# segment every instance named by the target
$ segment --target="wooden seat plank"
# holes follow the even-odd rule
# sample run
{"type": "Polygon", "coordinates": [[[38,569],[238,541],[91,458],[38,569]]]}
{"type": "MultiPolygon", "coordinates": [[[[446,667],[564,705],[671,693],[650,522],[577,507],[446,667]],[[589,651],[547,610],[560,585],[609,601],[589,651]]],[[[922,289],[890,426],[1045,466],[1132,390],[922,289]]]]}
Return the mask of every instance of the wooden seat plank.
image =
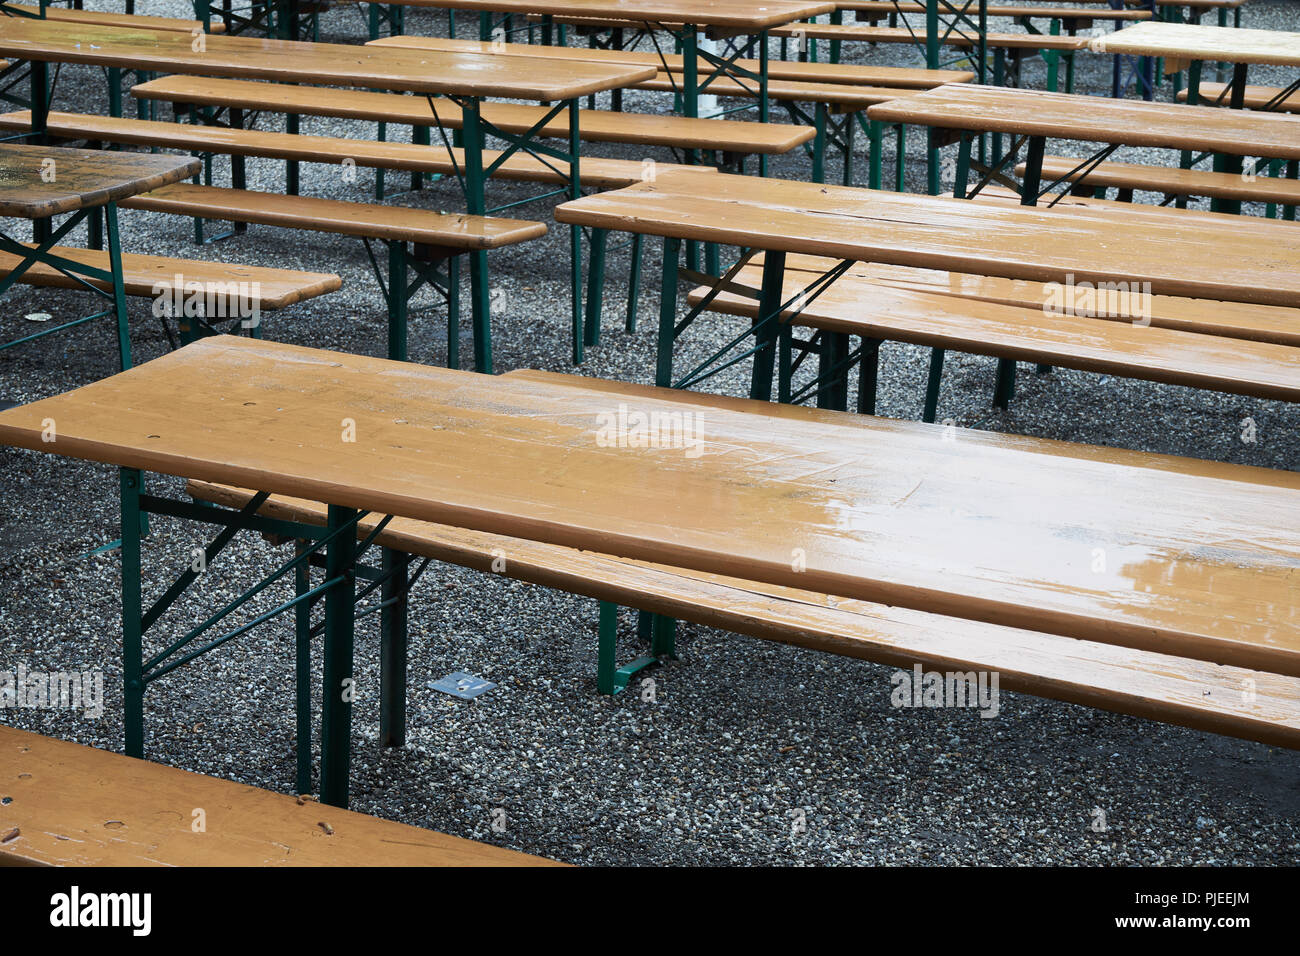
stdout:
{"type": "MultiPolygon", "coordinates": [[[[510,555],[502,573],[519,580],[754,637],[904,668],[920,663],[928,669],[997,671],[1002,688],[1300,749],[1300,680],[938,615],[496,535],[400,518],[392,520],[376,539],[378,545],[490,573],[500,553],[510,555]],[[1239,692],[1250,685],[1257,689],[1254,700],[1239,692]]],[[[264,515],[323,525],[327,510],[321,503],[274,495],[259,510],[264,515]]],[[[238,508],[250,501],[250,490],[190,481],[186,490],[197,499],[238,508]]],[[[526,371],[506,374],[562,385],[570,377],[526,371]]],[[[359,537],[373,532],[378,519],[368,516],[358,529],[359,537]]]]}
{"type": "MultiPolygon", "coordinates": [[[[986,17],[1026,17],[1039,18],[1105,20],[1145,20],[1153,18],[1151,11],[1146,9],[1119,9],[1023,4],[1009,4],[989,3],[986,7],[986,17]]],[[[841,10],[885,16],[896,13],[913,14],[925,14],[925,4],[902,2],[895,3],[890,0],[852,0],[848,3],[836,3],[841,10]]]]}
{"type": "Polygon", "coordinates": [[[185,179],[199,171],[202,165],[198,160],[166,155],[63,149],[56,151],[41,146],[6,143],[0,150],[0,182],[4,187],[0,199],[0,217],[40,218],[96,206],[185,179]]]}
{"type": "Polygon", "coordinates": [[[561,204],[556,210],[557,222],[849,259],[1047,282],[1066,280],[1152,282],[1152,293],[1300,308],[1300,237],[1291,223],[1261,220],[1257,229],[1271,228],[1270,242],[1251,242],[1247,256],[1234,229],[1191,219],[1180,225],[1154,221],[1125,229],[1111,213],[1075,208],[1064,210],[987,205],[963,200],[770,179],[749,183],[750,177],[722,175],[701,190],[685,179],[666,178],[561,204]]]}
{"type": "MultiPolygon", "coordinates": [[[[338,275],[306,272],[220,262],[208,262],[171,257],[123,253],[121,258],[125,292],[131,296],[156,297],[160,282],[170,288],[176,285],[177,275],[185,282],[199,282],[216,297],[224,296],[232,284],[243,284],[243,288],[256,288],[258,292],[257,304],[263,310],[276,310],[341,288],[341,279],[338,275]]],[[[35,263],[21,275],[19,282],[39,287],[83,289],[83,283],[44,263],[35,263]]],[[[67,259],[107,271],[110,267],[108,251],[55,246],[50,252],[67,259]]],[[[21,261],[16,255],[0,251],[0,274],[8,275],[21,261]]],[[[81,276],[85,281],[101,289],[111,290],[111,282],[81,276]]]]}
{"type": "Polygon", "coordinates": [[[869,117],[882,121],[949,129],[1036,135],[1078,141],[1208,151],[1275,158],[1300,159],[1300,117],[1279,114],[1002,88],[964,84],[943,86],[870,108],[869,117]]]}
{"type": "MultiPolygon", "coordinates": [[[[390,47],[567,59],[578,59],[650,67],[677,75],[684,71],[684,57],[679,54],[640,51],[592,49],[401,35],[373,40],[366,45],[390,47]]],[[[974,79],[974,72],[959,70],[932,70],[906,67],[769,60],[769,83],[775,86],[775,81],[805,82],[838,85],[860,85],[917,89],[928,89],[944,83],[968,82],[974,79]]],[[[740,59],[737,64],[756,73],[759,61],[740,59]]]]}
{"type": "MultiPolygon", "coordinates": [[[[1283,92],[1283,88],[1252,85],[1247,85],[1244,92],[1243,105],[1250,109],[1262,109],[1268,106],[1283,92]]],[[[1201,83],[1198,90],[1199,105],[1222,105],[1227,103],[1229,84],[1205,81],[1201,83]]],[[[1300,112],[1300,92],[1294,92],[1278,102],[1272,109],[1283,112],[1294,113],[1300,112]]],[[[1175,94],[1178,102],[1185,103],[1188,98],[1188,90],[1184,89],[1175,94]]]]}
{"type": "Polygon", "coordinates": [[[541,384],[221,335],[206,339],[77,391],[0,412],[0,443],[548,543],[1147,650],[1300,677],[1300,475],[1263,469],[1212,467],[1207,479],[1196,462],[1110,450],[1105,457],[1065,444],[968,432],[949,442],[935,426],[824,412],[766,414],[767,403],[701,404],[679,391],[541,384]],[[704,454],[622,447],[609,428],[622,400],[648,416],[700,415],[704,454]],[[355,421],[356,442],[338,442],[339,421],[355,421]],[[42,440],[47,418],[59,421],[58,441],[42,440]]]}
{"type": "MultiPolygon", "coordinates": [[[[701,26],[724,27],[754,33],[777,25],[833,12],[835,5],[831,0],[766,0],[759,6],[748,0],[555,0],[547,3],[545,12],[557,17],[570,16],[613,15],[642,22],[671,23],[689,22],[701,26]]],[[[469,0],[463,3],[452,0],[401,0],[404,6],[480,11],[495,13],[533,14],[539,11],[537,0],[469,0]]]]}
{"type": "MultiPolygon", "coordinates": [[[[171,102],[419,125],[434,124],[434,111],[426,97],[245,81],[171,76],[135,85],[131,93],[139,98],[171,102]]],[[[792,125],[593,110],[579,110],[580,136],[588,141],[671,146],[686,149],[716,149],[747,153],[783,154],[814,137],[814,130],[792,125]]],[[[479,109],[482,119],[505,131],[522,135],[534,129],[549,113],[546,107],[488,101],[479,109]]],[[[457,130],[463,126],[462,110],[448,99],[436,100],[437,125],[457,130]]],[[[537,131],[539,135],[566,139],[569,134],[568,116],[559,116],[537,131]]]]}
{"type": "MultiPolygon", "coordinates": [[[[1172,194],[1293,205],[1300,204],[1300,181],[1262,175],[1247,180],[1241,173],[1216,172],[1202,169],[1190,169],[1111,162],[1103,162],[1085,171],[1077,170],[1080,160],[1068,157],[1044,157],[1042,169],[1045,176],[1051,179],[1064,178],[1070,182],[1099,187],[1127,188],[1172,194]]],[[[1024,163],[1016,168],[1017,175],[1023,175],[1024,163]]]]}
{"type": "MultiPolygon", "coordinates": [[[[1138,315],[1097,318],[1045,313],[1043,299],[1032,306],[1012,305],[939,292],[894,287],[858,277],[844,277],[815,299],[793,321],[798,325],[868,337],[1161,382],[1291,402],[1300,401],[1300,348],[1140,325],[1138,315]]],[[[724,291],[709,306],[716,311],[751,318],[760,316],[756,298],[724,291]]],[[[785,299],[794,299],[812,278],[807,273],[787,271],[785,299]]],[[[761,286],[761,270],[748,266],[735,279],[755,290],[761,286]]],[[[701,301],[709,289],[702,287],[691,292],[692,305],[701,301]]]]}
{"type": "MultiPolygon", "coordinates": [[[[1149,301],[1152,327],[1300,347],[1300,310],[1279,307],[1161,295],[1151,295],[1149,301]]],[[[933,292],[956,297],[1040,310],[1050,293],[1045,283],[907,267],[857,263],[847,272],[845,277],[900,289],[933,292]]],[[[786,270],[805,274],[807,283],[834,266],[836,261],[814,256],[788,256],[786,270]]],[[[755,257],[754,265],[762,265],[762,255],[755,257]]]]}
{"type": "MultiPolygon", "coordinates": [[[[774,28],[769,34],[774,37],[805,37],[809,39],[878,43],[917,43],[924,45],[927,37],[924,28],[866,26],[855,24],[801,24],[774,28]]],[[[989,48],[1048,50],[1072,52],[1087,48],[1088,38],[1064,35],[1020,33],[1004,33],[987,31],[983,38],[989,48]]],[[[954,31],[943,36],[942,44],[961,48],[970,48],[975,44],[972,37],[954,31]]]]}
{"type": "Polygon", "coordinates": [[[217,219],[424,244],[441,248],[492,249],[540,237],[547,232],[545,223],[492,217],[445,214],[430,210],[214,187],[188,183],[180,183],[124,200],[122,207],[217,219]]]}
{"type": "MultiPolygon", "coordinates": [[[[157,30],[190,34],[197,30],[202,32],[203,26],[199,20],[148,15],[122,13],[50,6],[45,8],[43,15],[47,20],[139,29],[157,30]]],[[[39,16],[43,13],[38,6],[6,2],[5,9],[24,12],[31,16],[39,16]]],[[[209,26],[209,33],[218,34],[225,33],[225,24],[215,19],[209,26]]]]}
{"type": "MultiPolygon", "coordinates": [[[[411,143],[371,141],[165,122],[56,112],[49,114],[47,128],[50,134],[69,139],[135,144],[222,154],[338,164],[350,160],[358,166],[455,175],[464,168],[464,149],[411,143]]],[[[641,161],[583,157],[579,170],[582,185],[601,189],[614,188],[641,181],[645,172],[641,161]]],[[[560,184],[567,173],[568,164],[555,159],[545,162],[530,154],[516,153],[497,168],[493,175],[506,179],[560,184]]],[[[31,119],[29,110],[0,114],[0,129],[30,130],[31,119]]],[[[657,176],[679,171],[694,176],[715,174],[713,167],[690,167],[660,162],[656,167],[657,176]]],[[[494,162],[501,152],[489,149],[482,152],[485,166],[494,162]]]]}
{"type": "Polygon", "coordinates": [[[30,60],[103,65],[146,71],[364,87],[395,91],[560,101],[626,86],[653,76],[652,69],[621,64],[571,60],[543,61],[476,54],[250,38],[239,36],[206,36],[202,52],[193,51],[191,37],[183,34],[9,17],[0,19],[0,55],[30,60]]]}
{"type": "Polygon", "coordinates": [[[560,865],[549,860],[347,810],[0,725],[0,776],[6,801],[0,809],[0,864],[95,866],[534,866],[560,865]],[[194,830],[194,808],[203,808],[205,828],[194,830]]]}

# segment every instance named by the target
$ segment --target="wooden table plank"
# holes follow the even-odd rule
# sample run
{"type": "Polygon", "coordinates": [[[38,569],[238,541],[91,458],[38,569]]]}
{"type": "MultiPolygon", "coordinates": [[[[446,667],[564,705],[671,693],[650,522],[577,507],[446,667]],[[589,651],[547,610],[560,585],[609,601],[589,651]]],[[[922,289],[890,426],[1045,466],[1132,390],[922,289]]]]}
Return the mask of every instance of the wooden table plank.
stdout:
{"type": "MultiPolygon", "coordinates": [[[[593,62],[611,62],[664,69],[675,75],[684,71],[684,55],[665,52],[662,58],[657,52],[638,50],[610,50],[511,43],[495,44],[489,41],[400,35],[371,40],[366,46],[373,46],[487,53],[495,51],[495,55],[532,56],[559,59],[580,59],[593,62]]],[[[974,80],[974,73],[963,70],[934,70],[866,64],[838,64],[770,59],[768,64],[770,82],[784,80],[796,82],[893,87],[912,89],[929,89],[941,83],[959,83],[974,80]]],[[[759,61],[741,58],[737,64],[757,72],[759,61]]],[[[716,79],[707,90],[713,92],[716,79]]],[[[749,81],[752,96],[753,83],[749,81]]]]}
{"type": "Polygon", "coordinates": [[[190,35],[17,18],[0,18],[0,56],[42,61],[95,64],[150,71],[351,86],[397,91],[558,101],[627,86],[655,76],[652,68],[574,60],[558,61],[409,49],[274,40],[234,36],[205,36],[205,50],[195,53],[190,35]]]}
{"type": "Polygon", "coordinates": [[[942,427],[734,400],[694,401],[689,393],[604,383],[554,385],[518,377],[499,378],[232,337],[209,338],[74,392],[0,412],[0,443],[793,587],[1300,676],[1300,475],[965,431],[946,442],[942,427]],[[701,444],[643,449],[620,441],[620,408],[658,420],[692,421],[701,444]]]}
{"type": "Polygon", "coordinates": [[[1300,66],[1300,32],[1224,27],[1205,25],[1150,21],[1098,38],[1099,52],[1240,63],[1254,63],[1284,66],[1300,66]]]}
{"type": "Polygon", "coordinates": [[[702,188],[663,179],[564,203],[556,208],[557,221],[625,231],[807,254],[1016,279],[1063,282],[1072,274],[1075,281],[1150,282],[1154,293],[1300,308],[1300,235],[1291,222],[1272,221],[1272,241],[1199,219],[1181,224],[1153,219],[1129,228],[1104,211],[987,205],[964,200],[781,180],[721,175],[702,188]]]}
{"type": "Polygon", "coordinates": [[[5,143],[0,145],[0,217],[41,218],[105,204],[190,178],[201,169],[201,160],[170,155],[130,153],[5,143]]]}
{"type": "Polygon", "coordinates": [[[18,832],[0,847],[0,863],[79,866],[556,866],[553,861],[281,794],[0,725],[0,786],[8,802],[0,808],[0,835],[18,832]],[[195,807],[205,810],[205,830],[192,830],[195,807]]]}
{"type": "Polygon", "coordinates": [[[951,83],[869,108],[870,119],[949,129],[1034,135],[1078,141],[1196,150],[1285,159],[1300,159],[1300,118],[1293,115],[1141,101],[951,83]]]}
{"type": "Polygon", "coordinates": [[[748,0],[548,0],[544,3],[532,0],[399,0],[402,6],[521,14],[542,13],[558,16],[576,16],[607,17],[657,23],[689,23],[704,27],[720,27],[756,33],[774,26],[833,12],[836,5],[830,0],[765,0],[760,5],[748,0]]]}

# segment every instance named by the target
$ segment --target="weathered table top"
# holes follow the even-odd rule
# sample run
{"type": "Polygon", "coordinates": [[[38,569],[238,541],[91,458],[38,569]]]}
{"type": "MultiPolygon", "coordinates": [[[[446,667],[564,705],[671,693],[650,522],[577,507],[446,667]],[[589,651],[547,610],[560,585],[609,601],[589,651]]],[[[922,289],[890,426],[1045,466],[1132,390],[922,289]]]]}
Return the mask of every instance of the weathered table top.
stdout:
{"type": "Polygon", "coordinates": [[[759,581],[1300,676],[1300,474],[969,431],[946,438],[943,427],[714,397],[596,380],[561,384],[522,376],[494,377],[222,335],[209,338],[70,393],[0,412],[0,443],[759,581]],[[646,448],[619,427],[621,410],[677,429],[646,448]]]}
{"type": "Polygon", "coordinates": [[[77,149],[8,143],[0,145],[0,217],[41,218],[113,202],[187,179],[201,169],[201,160],[170,155],[77,149]]]}
{"type": "Polygon", "coordinates": [[[1168,57],[1173,59],[1198,60],[1295,66],[1300,65],[1300,32],[1294,32],[1147,21],[1097,39],[1099,52],[1168,57]]]}
{"type": "Polygon", "coordinates": [[[287,41],[236,36],[205,36],[200,51],[190,35],[0,16],[0,55],[29,60],[93,64],[152,71],[363,87],[386,90],[551,101],[566,100],[629,85],[654,77],[653,68],[572,60],[539,60],[468,53],[287,41]]]}
{"type": "Polygon", "coordinates": [[[1208,151],[1247,156],[1300,159],[1300,115],[1217,108],[962,84],[949,84],[870,107],[868,114],[872,120],[980,132],[998,132],[1113,144],[1208,151]]]}
{"type": "Polygon", "coordinates": [[[726,28],[756,32],[776,26],[835,11],[835,3],[830,0],[692,0],[464,0],[396,0],[397,5],[522,14],[550,14],[556,16],[605,17],[663,24],[689,23],[697,26],[726,28]]]}
{"type": "Polygon", "coordinates": [[[984,204],[951,198],[720,174],[703,184],[665,178],[567,202],[555,208],[557,221],[630,232],[880,263],[1036,281],[1150,282],[1152,293],[1300,308],[1300,233],[1291,222],[1269,220],[1238,225],[1210,220],[1119,222],[1113,214],[1076,207],[1061,209],[984,204]]]}

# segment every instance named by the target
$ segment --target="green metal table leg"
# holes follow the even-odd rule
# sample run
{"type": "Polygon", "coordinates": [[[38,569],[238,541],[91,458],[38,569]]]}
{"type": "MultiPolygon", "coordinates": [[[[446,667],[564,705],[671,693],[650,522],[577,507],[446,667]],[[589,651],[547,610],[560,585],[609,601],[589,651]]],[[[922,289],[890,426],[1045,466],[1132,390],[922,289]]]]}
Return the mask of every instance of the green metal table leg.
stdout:
{"type": "MultiPolygon", "coordinates": [[[[482,151],[484,147],[484,133],[480,119],[480,104],[478,99],[462,103],[464,172],[467,206],[469,215],[484,215],[486,211],[485,182],[482,151]]],[[[470,294],[476,371],[490,374],[492,370],[490,330],[490,291],[486,250],[470,251],[470,294]]]]}
{"type": "Polygon", "coordinates": [[[400,361],[408,361],[408,306],[407,299],[408,269],[406,243],[399,241],[388,241],[388,311],[389,315],[388,332],[388,359],[400,361]]]}
{"type": "Polygon", "coordinates": [[[945,355],[945,350],[941,348],[933,348],[931,352],[922,420],[927,423],[933,423],[936,419],[938,401],[945,355]]]}
{"type": "MultiPolygon", "coordinates": [[[[334,538],[326,547],[326,580],[335,582],[325,593],[325,616],[323,672],[323,706],[321,740],[321,802],[345,808],[348,803],[350,757],[351,708],[355,693],[353,678],[354,608],[355,591],[354,568],[357,542],[355,534],[349,530],[334,538]]],[[[355,520],[356,512],[352,509],[330,504],[328,511],[327,528],[332,532],[355,520]]]]}
{"type": "Polygon", "coordinates": [[[588,280],[584,342],[588,346],[595,346],[599,344],[604,282],[605,260],[608,233],[606,229],[592,228],[590,236],[590,249],[588,267],[588,280]]]}
{"type": "Polygon", "coordinates": [[[678,268],[681,251],[681,240],[673,237],[664,237],[661,283],[661,296],[656,364],[656,374],[655,385],[663,387],[672,387],[674,334],[677,315],[678,293],[678,268]]]}
{"type": "MultiPolygon", "coordinates": [[[[571,278],[571,310],[573,362],[576,366],[583,361],[582,266],[582,228],[577,225],[570,225],[571,278]]],[[[574,200],[581,198],[580,164],[581,145],[579,100],[575,98],[568,101],[569,135],[569,199],[574,200]]]]}
{"type": "Polygon", "coordinates": [[[121,582],[123,633],[123,683],[125,754],[139,758],[144,756],[143,669],[141,570],[141,512],[139,499],[143,489],[143,474],[137,469],[121,468],[120,472],[121,544],[122,576],[121,582]]]}
{"type": "Polygon", "coordinates": [[[638,233],[632,235],[630,251],[630,273],[627,297],[625,328],[628,333],[636,332],[637,310],[639,301],[641,280],[643,235],[638,233]]]}
{"type": "Polygon", "coordinates": [[[111,202],[105,205],[104,214],[108,237],[110,266],[116,320],[120,367],[124,371],[132,367],[132,361],[128,321],[127,302],[123,279],[121,255],[120,233],[118,224],[116,203],[111,202]]]}
{"type": "Polygon", "coordinates": [[[387,576],[381,590],[383,606],[381,613],[381,668],[380,745],[387,747],[400,747],[405,745],[408,638],[408,617],[407,572],[411,557],[403,552],[386,548],[382,552],[382,573],[387,576]]]}
{"type": "Polygon", "coordinates": [[[460,256],[453,256],[447,261],[448,275],[448,307],[447,330],[448,347],[447,368],[460,369],[460,256]]]}
{"type": "Polygon", "coordinates": [[[765,254],[757,323],[763,323],[756,334],[758,350],[754,353],[751,381],[750,398],[770,401],[772,394],[775,348],[779,335],[780,320],[777,316],[782,304],[786,257],[785,253],[769,251],[765,254]]]}
{"type": "MultiPolygon", "coordinates": [[[[295,706],[296,726],[296,790],[300,795],[312,792],[311,743],[311,601],[301,600],[294,607],[296,652],[295,663],[296,700],[295,706]]],[[[310,589],[310,565],[305,561],[295,568],[295,597],[302,598],[310,589]]],[[[300,539],[296,545],[296,557],[301,557],[305,552],[307,543],[300,539]]]]}
{"type": "Polygon", "coordinates": [[[869,163],[868,186],[872,189],[880,189],[882,180],[882,169],[883,127],[880,121],[874,120],[869,120],[868,125],[869,153],[869,163]]]}

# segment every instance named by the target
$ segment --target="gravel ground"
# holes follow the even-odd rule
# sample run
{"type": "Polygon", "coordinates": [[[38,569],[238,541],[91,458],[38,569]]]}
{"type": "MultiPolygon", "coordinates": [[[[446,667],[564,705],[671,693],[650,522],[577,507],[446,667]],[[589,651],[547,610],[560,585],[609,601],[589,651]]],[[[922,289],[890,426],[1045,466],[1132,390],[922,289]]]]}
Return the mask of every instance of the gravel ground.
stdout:
{"type": "MultiPolygon", "coordinates": [[[[656,701],[595,693],[595,602],[457,568],[437,567],[418,586],[412,614],[409,747],[379,749],[377,617],[366,618],[358,633],[352,806],[367,813],[581,864],[929,863],[940,864],[1271,864],[1300,862],[1300,754],[1007,692],[996,720],[959,710],[898,711],[889,706],[891,669],[682,624],[679,660],[654,671],[656,701]],[[461,702],[426,689],[426,682],[460,669],[499,684],[474,702],[461,702]],[[497,809],[505,809],[505,832],[491,828],[497,809]]],[[[113,470],[26,452],[0,451],[0,669],[75,670],[103,666],[107,701],[101,719],[63,711],[0,711],[15,726],[111,749],[121,748],[117,555],[83,556],[118,534],[113,470]]],[[[1300,465],[1300,410],[1283,404],[1063,370],[1040,377],[1022,365],[1020,394],[1006,412],[990,408],[995,362],[981,356],[950,356],[939,416],[964,426],[1287,469],[1300,465]],[[1256,442],[1241,440],[1246,418],[1254,423],[1256,442]]],[[[148,755],[155,760],[280,791],[293,786],[292,634],[277,627],[261,629],[159,681],[147,695],[148,755]]],[[[258,227],[231,241],[196,248],[185,220],[127,211],[123,218],[126,250],[340,273],[344,290],[266,319],[268,338],[377,356],[384,349],[385,307],[359,242],[258,227]]],[[[557,228],[548,238],[493,254],[496,367],[568,370],[567,237],[557,228]]],[[[114,371],[109,329],[104,326],[0,353],[0,396],[23,402],[64,391],[114,371]]],[[[178,634],[284,556],[257,537],[237,542],[168,617],[155,640],[178,634]]],[[[581,374],[648,383],[652,373],[654,321],[629,336],[611,313],[603,344],[590,350],[581,374]]],[[[883,349],[880,414],[915,420],[920,414],[927,352],[894,344],[883,349]]],[[[148,590],[158,594],[201,539],[194,528],[155,518],[145,547],[148,590]]],[[[0,318],[4,340],[30,331],[29,312],[71,317],[89,311],[81,294],[20,289],[10,294],[0,318]]],[[[446,361],[443,311],[430,299],[412,312],[412,358],[433,364],[446,361]]],[[[64,69],[56,94],[63,109],[103,110],[103,83],[94,70],[64,69]]],[[[305,193],[369,199],[374,179],[363,169],[351,184],[329,166],[306,166],[305,193]]],[[[1251,0],[1245,26],[1300,29],[1300,5],[1292,0],[1251,0]]],[[[700,322],[678,349],[681,366],[731,337],[734,322],[700,322]]],[[[140,361],[161,354],[167,342],[139,300],[132,337],[140,361]]],[[[350,5],[322,17],[322,39],[359,42],[365,27],[350,5]]],[[[1079,56],[1078,92],[1107,91],[1109,60],[1079,56]]],[[[456,209],[453,187],[445,182],[391,201],[456,209]]],[[[302,131],[372,137],[369,124],[308,119],[302,131]]],[[[862,62],[918,65],[909,48],[857,50],[862,62]]],[[[282,189],[278,164],[250,161],[250,188],[282,189]]],[[[608,295],[616,313],[626,281],[625,253],[611,253],[608,295]]],[[[443,34],[445,18],[412,10],[407,32],[443,34]]],[[[773,175],[807,178],[807,159],[798,155],[773,162],[773,175]]],[[[1127,149],[1116,160],[1173,162],[1167,152],[1127,149]]],[[[743,371],[709,382],[711,390],[743,394],[743,371]]],[[[909,189],[922,190],[920,136],[914,136],[909,189]]],[[[661,99],[629,93],[628,110],[662,110],[661,99]]],[[[185,3],[141,4],[140,12],[185,15],[185,3]]],[[[597,146],[593,154],[643,158],[648,151],[597,146]]],[[[657,293],[648,282],[641,315],[657,315],[657,293]]],[[[1027,65],[1024,85],[1042,88],[1040,63],[1027,65]]],[[[1280,71],[1257,70],[1252,82],[1283,84],[1280,71]]],[[[537,203],[514,214],[548,219],[550,206],[537,203]]],[[[527,190],[501,184],[494,195],[522,199],[527,190]]],[[[249,610],[267,609],[285,596],[279,590],[249,610]]],[[[180,482],[158,478],[159,489],[180,493],[180,482]]],[[[657,262],[658,244],[647,243],[646,263],[657,262]]]]}

